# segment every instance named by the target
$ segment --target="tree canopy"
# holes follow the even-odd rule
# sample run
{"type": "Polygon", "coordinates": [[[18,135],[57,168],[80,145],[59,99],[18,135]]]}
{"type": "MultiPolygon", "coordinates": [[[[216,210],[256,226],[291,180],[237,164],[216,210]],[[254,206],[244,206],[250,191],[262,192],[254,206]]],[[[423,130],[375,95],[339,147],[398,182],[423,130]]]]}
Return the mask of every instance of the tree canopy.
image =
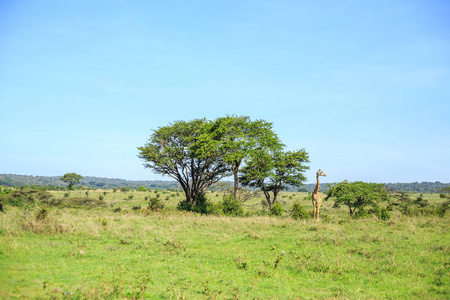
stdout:
{"type": "Polygon", "coordinates": [[[68,183],[68,188],[71,189],[72,189],[75,184],[80,183],[83,178],[81,175],[74,173],[67,173],[59,179],[62,181],[68,183]]]}
{"type": "Polygon", "coordinates": [[[178,181],[185,192],[186,200],[187,204],[196,207],[199,194],[228,174],[226,165],[221,158],[221,153],[213,143],[205,143],[204,140],[209,139],[207,133],[210,129],[210,122],[204,119],[197,119],[189,122],[183,121],[177,121],[167,126],[161,127],[152,134],[148,142],[142,147],[138,148],[140,152],[139,157],[145,161],[145,167],[151,169],[156,173],[166,175],[178,181]]]}
{"type": "Polygon", "coordinates": [[[306,179],[303,173],[310,168],[304,164],[309,162],[309,157],[307,152],[303,149],[296,151],[284,151],[280,150],[270,151],[257,151],[252,154],[250,159],[246,161],[246,165],[242,170],[240,178],[240,182],[245,186],[254,187],[261,189],[265,196],[267,204],[270,208],[276,202],[279,192],[287,188],[288,185],[293,186],[301,186],[306,179]]]}
{"type": "Polygon", "coordinates": [[[272,128],[272,123],[262,120],[252,121],[248,116],[227,116],[216,119],[214,122],[209,123],[209,128],[200,139],[200,144],[207,149],[214,148],[221,153],[221,159],[229,168],[234,180],[233,194],[235,199],[238,199],[238,174],[241,166],[244,159],[248,158],[257,151],[265,151],[281,149],[282,145],[278,137],[274,132],[272,128]]]}

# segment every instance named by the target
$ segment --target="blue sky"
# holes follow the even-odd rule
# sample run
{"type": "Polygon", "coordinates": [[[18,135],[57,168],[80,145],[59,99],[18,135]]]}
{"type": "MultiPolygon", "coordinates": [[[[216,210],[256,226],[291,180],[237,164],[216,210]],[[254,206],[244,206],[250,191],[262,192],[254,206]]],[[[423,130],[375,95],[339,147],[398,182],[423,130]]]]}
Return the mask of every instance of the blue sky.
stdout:
{"type": "Polygon", "coordinates": [[[74,172],[82,175],[140,180],[169,180],[144,169],[136,148],[144,145],[154,129],[176,120],[188,120],[205,117],[211,119],[229,114],[244,115],[272,122],[276,132],[289,150],[305,148],[310,155],[308,182],[315,182],[315,173],[320,167],[327,175],[326,182],[338,182],[342,180],[380,182],[450,181],[450,3],[446,1],[123,1],[115,0],[99,1],[0,1],[0,173],[53,176],[74,172]]]}

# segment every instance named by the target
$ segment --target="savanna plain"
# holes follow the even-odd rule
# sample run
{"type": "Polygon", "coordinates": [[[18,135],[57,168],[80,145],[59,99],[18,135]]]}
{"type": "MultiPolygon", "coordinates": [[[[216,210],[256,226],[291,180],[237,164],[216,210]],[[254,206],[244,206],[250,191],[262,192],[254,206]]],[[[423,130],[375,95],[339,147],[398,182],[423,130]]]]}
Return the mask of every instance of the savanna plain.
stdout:
{"type": "MultiPolygon", "coordinates": [[[[88,205],[80,207],[47,206],[37,203],[32,206],[4,206],[5,213],[0,213],[0,299],[112,299],[116,298],[149,299],[450,299],[450,251],[449,216],[423,215],[408,216],[397,211],[391,211],[389,220],[382,220],[372,215],[362,218],[352,218],[344,207],[335,209],[331,200],[323,203],[320,222],[310,218],[295,220],[289,214],[294,201],[299,201],[309,213],[313,208],[306,192],[283,192],[279,197],[286,210],[281,217],[262,214],[261,197],[247,201],[243,218],[218,215],[206,215],[176,210],[177,203],[183,198],[183,193],[174,191],[142,191],[76,190],[70,192],[70,197],[102,198],[102,205],[88,205]],[[148,209],[148,198],[157,196],[164,205],[164,209],[155,211],[148,209]]],[[[222,199],[221,193],[207,192],[207,198],[215,204],[222,199]]],[[[428,203],[442,202],[438,194],[423,194],[428,203]]],[[[63,199],[67,191],[50,191],[53,197],[63,199]]]]}

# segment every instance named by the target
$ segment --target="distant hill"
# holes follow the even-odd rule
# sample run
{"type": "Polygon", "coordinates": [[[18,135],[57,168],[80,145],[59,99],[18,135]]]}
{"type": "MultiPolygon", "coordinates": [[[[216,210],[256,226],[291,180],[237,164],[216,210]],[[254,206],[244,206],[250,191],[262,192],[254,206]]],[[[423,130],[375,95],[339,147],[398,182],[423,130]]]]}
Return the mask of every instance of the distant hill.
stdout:
{"type": "MultiPolygon", "coordinates": [[[[181,189],[180,185],[175,181],[136,181],[112,178],[93,177],[87,176],[82,180],[80,185],[92,188],[98,188],[107,189],[123,187],[137,188],[141,186],[152,189],[181,189]]],[[[60,181],[60,176],[36,176],[26,175],[4,174],[0,174],[0,185],[7,186],[25,186],[29,187],[36,186],[59,187],[67,187],[66,183],[60,181]]],[[[412,183],[389,183],[385,184],[387,188],[401,191],[423,193],[430,192],[437,193],[439,189],[450,186],[450,183],[432,182],[416,182],[412,183]]],[[[299,190],[311,192],[315,189],[315,184],[306,184],[298,188],[290,187],[289,191],[297,191],[299,190]]],[[[327,183],[321,183],[321,191],[328,191],[327,183]]],[[[226,182],[231,184],[231,182],[224,181],[226,182]]]]}

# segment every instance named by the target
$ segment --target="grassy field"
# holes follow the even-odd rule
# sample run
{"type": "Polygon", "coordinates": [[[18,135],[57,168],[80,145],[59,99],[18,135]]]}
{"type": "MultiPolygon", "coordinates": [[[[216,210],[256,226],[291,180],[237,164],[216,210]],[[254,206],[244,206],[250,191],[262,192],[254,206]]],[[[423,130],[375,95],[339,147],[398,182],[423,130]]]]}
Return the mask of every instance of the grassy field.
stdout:
{"type": "MultiPolygon", "coordinates": [[[[261,210],[258,199],[252,201],[246,210],[253,216],[238,218],[219,216],[205,216],[177,211],[175,207],[182,195],[172,191],[147,192],[90,191],[89,197],[97,199],[102,195],[107,206],[89,209],[49,208],[47,216],[38,219],[39,207],[5,207],[6,213],[0,215],[0,298],[43,299],[58,298],[85,299],[121,298],[138,299],[281,299],[423,299],[450,298],[450,248],[449,217],[408,217],[393,211],[390,221],[382,221],[375,218],[351,219],[345,209],[331,209],[333,202],[324,202],[321,221],[308,220],[296,221],[289,217],[288,211],[293,202],[298,199],[310,211],[312,206],[305,193],[283,193],[281,199],[287,210],[283,217],[255,216],[255,212],[261,210]],[[156,197],[157,193],[167,208],[162,212],[151,212],[146,209],[145,195],[156,197]],[[120,206],[120,212],[114,212],[120,206]]],[[[438,195],[424,194],[431,203],[441,201],[438,195]]],[[[221,201],[221,195],[211,192],[207,197],[213,201],[221,201]]],[[[86,196],[84,191],[73,191],[70,196],[86,196]]],[[[57,197],[63,197],[64,192],[51,192],[57,197]]]]}

